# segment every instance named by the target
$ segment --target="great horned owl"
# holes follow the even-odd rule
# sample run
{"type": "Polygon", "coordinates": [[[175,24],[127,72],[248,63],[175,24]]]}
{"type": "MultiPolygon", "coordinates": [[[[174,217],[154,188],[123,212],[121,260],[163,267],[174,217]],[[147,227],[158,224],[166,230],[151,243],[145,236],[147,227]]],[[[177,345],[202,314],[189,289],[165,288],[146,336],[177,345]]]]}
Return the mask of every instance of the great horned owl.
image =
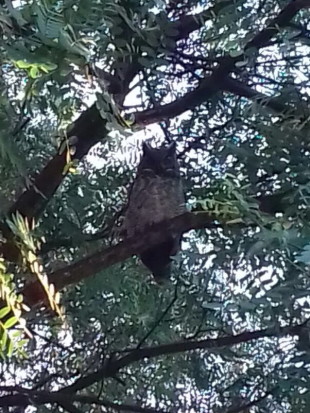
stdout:
{"type": "MultiPolygon", "coordinates": [[[[162,146],[156,149],[151,147],[148,143],[143,142],[143,155],[137,169],[137,174],[130,193],[127,207],[122,228],[122,232],[128,237],[134,236],[135,234],[146,230],[151,225],[178,216],[186,211],[184,194],[176,154],[176,146],[174,142],[166,146],[162,146]]],[[[158,282],[165,278],[169,277],[171,266],[171,256],[175,255],[180,247],[181,235],[174,235],[171,238],[159,245],[152,247],[141,254],[140,258],[144,265],[151,271],[158,282]]]]}

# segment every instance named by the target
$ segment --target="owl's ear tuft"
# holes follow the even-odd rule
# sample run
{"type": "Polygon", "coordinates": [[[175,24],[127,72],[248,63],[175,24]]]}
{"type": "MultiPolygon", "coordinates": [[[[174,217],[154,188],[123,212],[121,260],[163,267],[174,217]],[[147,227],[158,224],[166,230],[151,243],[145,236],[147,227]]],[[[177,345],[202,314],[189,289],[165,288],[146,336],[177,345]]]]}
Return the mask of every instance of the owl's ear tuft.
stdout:
{"type": "Polygon", "coordinates": [[[167,149],[169,153],[169,154],[173,154],[174,153],[176,149],[176,144],[174,140],[173,142],[172,142],[168,145],[167,149]]]}
{"type": "Polygon", "coordinates": [[[144,154],[148,154],[152,151],[152,147],[150,145],[147,141],[143,141],[142,147],[143,153],[144,154]]]}

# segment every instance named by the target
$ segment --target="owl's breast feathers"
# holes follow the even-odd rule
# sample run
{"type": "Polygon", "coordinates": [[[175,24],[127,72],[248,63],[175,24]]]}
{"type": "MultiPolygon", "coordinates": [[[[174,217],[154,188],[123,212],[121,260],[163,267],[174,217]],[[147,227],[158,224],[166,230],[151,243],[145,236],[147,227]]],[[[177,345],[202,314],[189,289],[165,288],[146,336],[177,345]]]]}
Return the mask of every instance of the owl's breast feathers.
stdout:
{"type": "Polygon", "coordinates": [[[186,211],[185,202],[181,180],[174,178],[164,178],[156,175],[150,176],[141,175],[135,180],[130,196],[130,201],[126,210],[123,229],[125,230],[128,237],[134,236],[135,233],[143,231],[148,227],[156,223],[173,218],[180,215],[186,211]]]}

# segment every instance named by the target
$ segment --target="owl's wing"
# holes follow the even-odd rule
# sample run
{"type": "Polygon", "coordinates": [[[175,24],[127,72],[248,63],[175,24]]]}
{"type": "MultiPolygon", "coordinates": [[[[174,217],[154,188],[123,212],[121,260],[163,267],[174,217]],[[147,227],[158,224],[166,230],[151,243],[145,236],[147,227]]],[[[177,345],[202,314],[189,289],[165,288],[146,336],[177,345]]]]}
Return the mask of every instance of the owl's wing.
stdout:
{"type": "Polygon", "coordinates": [[[123,238],[133,236],[143,227],[143,213],[141,217],[141,211],[143,207],[145,200],[145,192],[147,189],[147,180],[143,179],[144,178],[138,176],[133,182],[130,186],[129,191],[128,201],[126,206],[124,209],[124,219],[121,228],[121,233],[123,238]]]}

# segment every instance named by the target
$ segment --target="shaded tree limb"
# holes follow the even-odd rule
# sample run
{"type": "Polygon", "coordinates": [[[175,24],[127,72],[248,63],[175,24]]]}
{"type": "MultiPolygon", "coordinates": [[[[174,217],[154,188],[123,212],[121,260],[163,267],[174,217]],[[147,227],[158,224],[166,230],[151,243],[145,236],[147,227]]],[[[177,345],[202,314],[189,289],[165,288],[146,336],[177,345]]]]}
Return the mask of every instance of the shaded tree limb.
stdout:
{"type": "MultiPolygon", "coordinates": [[[[101,231],[95,233],[91,235],[79,234],[74,237],[69,237],[46,242],[41,245],[40,253],[44,254],[52,250],[64,247],[67,248],[74,247],[78,246],[81,242],[92,242],[102,240],[107,237],[110,233],[112,225],[107,225],[107,227],[101,231]]],[[[285,192],[278,192],[274,194],[266,195],[261,195],[254,198],[257,201],[259,210],[264,213],[271,215],[273,215],[280,212],[284,212],[287,205],[287,198],[289,198],[291,194],[290,190],[285,192]]],[[[206,227],[210,229],[215,228],[219,226],[215,221],[209,223],[206,227]]]]}
{"type": "MultiPolygon", "coordinates": [[[[8,212],[9,216],[18,212],[26,218],[30,220],[38,217],[65,177],[64,168],[65,170],[67,155],[67,149],[61,154],[57,153],[34,179],[32,186],[26,189],[12,206],[8,212]]],[[[106,122],[101,116],[95,103],[91,107],[81,114],[68,130],[67,138],[73,136],[77,136],[78,140],[75,146],[76,151],[73,159],[80,160],[87,154],[91,147],[107,136],[106,122]]],[[[202,27],[205,21],[213,17],[214,13],[227,5],[229,1],[219,4],[213,8],[196,15],[190,15],[181,17],[180,19],[170,23],[177,30],[177,34],[170,36],[170,38],[176,41],[186,38],[192,32],[202,27]]],[[[123,68],[123,73],[118,72],[117,76],[106,74],[111,88],[111,94],[116,98],[118,104],[122,104],[129,89],[129,84],[138,73],[142,67],[137,61],[133,61],[123,68]],[[118,83],[122,77],[122,85],[121,90],[112,91],[116,83],[118,83]]],[[[7,242],[0,243],[0,253],[6,258],[12,261],[17,261],[19,257],[19,251],[14,242],[14,237],[10,229],[5,222],[1,222],[0,229],[4,237],[7,238],[7,242]]],[[[174,52],[170,49],[169,53],[174,52]]]]}
{"type": "MultiPolygon", "coordinates": [[[[55,192],[65,176],[63,172],[67,162],[66,159],[67,154],[65,150],[62,154],[57,153],[52,159],[35,178],[32,186],[22,193],[18,199],[9,210],[8,215],[10,216],[18,211],[23,216],[30,220],[39,216],[44,209],[47,203],[55,192]]],[[[99,112],[94,105],[78,118],[68,136],[78,136],[79,138],[76,147],[76,158],[81,159],[89,150],[94,144],[98,142],[105,130],[105,122],[101,117],[99,112]],[[88,133],[91,129],[92,133],[88,133]]],[[[4,236],[8,239],[8,243],[0,243],[0,252],[4,257],[14,261],[18,260],[19,252],[12,239],[12,233],[9,227],[5,224],[1,223],[0,228],[4,236]]]]}
{"type": "Polygon", "coordinates": [[[289,106],[284,105],[279,99],[270,97],[259,92],[247,85],[235,79],[228,77],[219,78],[216,70],[214,73],[202,81],[199,87],[192,91],[187,93],[183,97],[164,105],[151,109],[134,113],[136,125],[143,126],[158,122],[178,116],[188,110],[191,110],[205,102],[216,93],[222,90],[230,92],[238,96],[243,96],[260,103],[265,107],[272,109],[275,113],[282,114],[293,113],[293,108],[289,106]]]}
{"type": "MultiPolygon", "coordinates": [[[[145,111],[135,114],[136,122],[140,125],[146,125],[150,123],[157,122],[169,118],[174,117],[201,104],[211,97],[217,92],[222,89],[223,83],[227,82],[227,76],[232,72],[235,67],[236,63],[243,61],[245,57],[244,53],[234,57],[227,55],[222,58],[220,63],[213,73],[202,80],[200,86],[179,99],[163,106],[145,111]]],[[[304,8],[310,8],[309,0],[298,0],[292,1],[282,9],[280,13],[263,29],[254,36],[255,37],[244,46],[244,51],[254,48],[259,49],[265,46],[272,37],[278,33],[278,29],[286,26],[299,11],[304,8]]],[[[277,111],[285,109],[276,102],[272,102],[270,107],[277,111]]],[[[247,92],[252,99],[258,93],[253,91],[251,94],[247,92]]],[[[233,79],[231,79],[231,85],[233,83],[233,79]]]]}
{"type": "Polygon", "coordinates": [[[85,404],[93,404],[101,406],[109,407],[117,411],[123,412],[142,413],[166,413],[167,411],[150,408],[127,404],[119,403],[112,402],[106,399],[101,400],[96,398],[97,397],[85,396],[73,396],[73,400],[85,404]]]}
{"type": "MultiPolygon", "coordinates": [[[[84,389],[99,381],[103,378],[112,377],[121,369],[138,361],[163,356],[170,354],[177,354],[196,350],[217,349],[223,347],[244,343],[268,337],[278,337],[299,335],[307,323],[283,327],[265,329],[247,332],[236,335],[220,337],[215,339],[189,340],[160,345],[134,349],[124,356],[112,357],[106,360],[105,364],[96,371],[81,377],[72,384],[56,392],[36,391],[18,386],[1,386],[0,391],[13,393],[15,394],[4,395],[0,397],[0,407],[20,406],[25,407],[34,402],[40,405],[48,403],[55,403],[60,404],[69,402],[70,406],[74,401],[82,403],[105,405],[109,407],[118,408],[127,411],[142,413],[158,413],[158,411],[150,409],[127,405],[122,405],[92,397],[84,396],[74,396],[75,393],[84,389]]],[[[228,410],[226,413],[238,413],[244,409],[255,405],[272,393],[267,391],[264,396],[242,406],[228,410]]]]}
{"type": "MultiPolygon", "coordinates": [[[[113,265],[123,261],[136,254],[139,254],[152,246],[162,242],[173,232],[182,233],[194,229],[209,227],[218,227],[220,224],[216,222],[214,217],[210,214],[206,212],[192,213],[187,212],[171,220],[162,222],[153,226],[142,234],[141,233],[118,244],[104,249],[97,252],[61,269],[55,271],[49,275],[49,282],[55,285],[56,290],[60,290],[69,285],[77,283],[113,265]]],[[[39,281],[35,281],[25,286],[22,292],[25,302],[31,306],[38,304],[46,299],[46,295],[39,281]]]]}
{"type": "Polygon", "coordinates": [[[16,394],[0,396],[0,407],[6,408],[11,407],[26,407],[30,405],[38,406],[48,404],[57,404],[70,413],[81,413],[82,410],[78,409],[74,404],[75,401],[81,404],[90,404],[108,407],[121,412],[144,413],[166,413],[162,410],[137,406],[138,405],[125,404],[112,402],[106,399],[101,399],[90,396],[85,396],[75,395],[73,391],[71,395],[62,391],[49,392],[45,391],[35,391],[31,389],[22,389],[17,386],[16,387],[12,386],[6,388],[2,385],[2,391],[12,392],[16,394]]]}
{"type": "MultiPolygon", "coordinates": [[[[210,228],[216,228],[222,225],[218,220],[222,219],[209,212],[187,212],[170,220],[161,222],[150,227],[142,233],[138,233],[133,237],[127,239],[115,245],[98,251],[91,255],[87,256],[76,262],[55,271],[49,275],[49,282],[53,284],[57,291],[62,289],[72,284],[75,284],[100,272],[113,265],[121,262],[129,258],[133,255],[140,254],[151,247],[164,242],[173,233],[183,233],[193,229],[210,228]]],[[[25,303],[31,307],[43,302],[47,299],[46,295],[40,282],[37,280],[26,285],[22,292],[25,303]]],[[[234,225],[241,225],[239,222],[234,225]]]]}
{"type": "Polygon", "coordinates": [[[223,80],[222,90],[233,93],[235,95],[244,97],[262,104],[262,106],[272,109],[276,113],[285,115],[289,114],[296,115],[293,107],[284,104],[280,99],[271,97],[259,92],[252,88],[248,85],[236,79],[230,78],[232,77],[228,77],[223,80]]]}
{"type": "Polygon", "coordinates": [[[232,336],[227,336],[214,339],[208,339],[193,341],[189,340],[150,347],[135,349],[125,356],[113,359],[109,361],[101,368],[96,371],[78,379],[73,384],[66,387],[62,392],[76,392],[82,390],[106,377],[113,377],[121,369],[135,362],[145,359],[149,359],[170,354],[175,354],[187,352],[195,350],[210,349],[225,347],[248,342],[262,338],[269,337],[282,337],[288,335],[298,335],[306,323],[300,325],[281,327],[276,329],[268,329],[258,330],[251,332],[247,332],[232,336]]]}

